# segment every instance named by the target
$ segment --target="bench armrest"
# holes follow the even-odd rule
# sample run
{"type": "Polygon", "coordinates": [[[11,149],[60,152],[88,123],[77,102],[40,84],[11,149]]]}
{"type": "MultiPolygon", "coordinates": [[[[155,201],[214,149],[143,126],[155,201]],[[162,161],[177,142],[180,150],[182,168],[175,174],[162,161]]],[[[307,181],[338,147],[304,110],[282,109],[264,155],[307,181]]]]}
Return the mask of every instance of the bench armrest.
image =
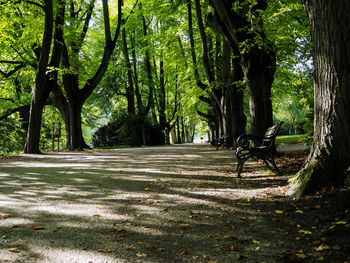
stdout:
{"type": "Polygon", "coordinates": [[[245,148],[249,148],[250,142],[250,140],[255,141],[261,142],[264,138],[262,137],[252,135],[248,134],[241,134],[237,139],[237,146],[240,147],[245,148]]]}

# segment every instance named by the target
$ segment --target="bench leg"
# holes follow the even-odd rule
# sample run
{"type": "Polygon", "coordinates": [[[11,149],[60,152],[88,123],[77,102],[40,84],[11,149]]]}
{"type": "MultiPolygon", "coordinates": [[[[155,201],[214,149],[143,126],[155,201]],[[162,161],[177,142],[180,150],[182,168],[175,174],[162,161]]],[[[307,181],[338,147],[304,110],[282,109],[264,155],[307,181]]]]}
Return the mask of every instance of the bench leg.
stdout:
{"type": "Polygon", "coordinates": [[[273,158],[263,158],[263,160],[267,166],[271,171],[275,171],[277,174],[281,176],[281,173],[276,164],[273,158]],[[271,166],[272,164],[272,168],[271,166]]]}
{"type": "Polygon", "coordinates": [[[237,158],[238,162],[237,164],[237,168],[236,170],[238,174],[237,173],[237,177],[239,177],[240,179],[241,175],[240,175],[243,169],[243,166],[245,162],[248,158],[245,158],[241,159],[237,158]]]}

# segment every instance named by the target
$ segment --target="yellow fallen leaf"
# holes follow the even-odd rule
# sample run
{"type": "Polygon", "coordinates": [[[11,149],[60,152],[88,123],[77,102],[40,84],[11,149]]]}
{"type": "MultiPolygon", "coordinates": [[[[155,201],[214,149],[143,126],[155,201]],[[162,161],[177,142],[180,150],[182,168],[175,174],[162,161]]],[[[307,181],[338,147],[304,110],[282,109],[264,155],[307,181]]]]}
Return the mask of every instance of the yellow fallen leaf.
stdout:
{"type": "Polygon", "coordinates": [[[3,218],[7,218],[11,216],[11,214],[7,213],[9,214],[4,214],[0,216],[3,218]]]}
{"type": "Polygon", "coordinates": [[[151,189],[147,188],[144,188],[145,191],[149,191],[151,189]]]}
{"type": "Polygon", "coordinates": [[[302,215],[303,211],[301,210],[297,210],[294,212],[299,213],[301,213],[302,215]]]}
{"type": "Polygon", "coordinates": [[[312,232],[305,230],[299,230],[298,232],[302,234],[309,235],[313,234],[312,233],[312,232]]]}
{"type": "Polygon", "coordinates": [[[285,212],[281,210],[275,210],[274,212],[277,214],[283,214],[285,212]]]}
{"type": "Polygon", "coordinates": [[[8,249],[8,251],[13,252],[19,252],[19,249],[17,247],[15,248],[8,249]]]}
{"type": "Polygon", "coordinates": [[[260,241],[256,240],[252,240],[254,244],[260,244],[260,241]]]}
{"type": "Polygon", "coordinates": [[[143,242],[139,242],[136,244],[141,245],[143,244],[143,242]]]}
{"type": "Polygon", "coordinates": [[[318,257],[316,260],[319,261],[324,261],[325,260],[323,256],[318,257]]]}
{"type": "Polygon", "coordinates": [[[296,256],[301,259],[304,259],[308,257],[302,252],[304,251],[300,250],[296,253],[295,252],[295,256],[296,256]]]}
{"type": "Polygon", "coordinates": [[[178,246],[178,242],[176,241],[171,244],[174,246],[178,246]]]}
{"type": "Polygon", "coordinates": [[[317,251],[330,250],[331,249],[329,245],[323,244],[322,244],[318,247],[314,249],[317,251]]]}
{"type": "Polygon", "coordinates": [[[348,223],[345,221],[338,221],[334,223],[338,225],[341,224],[345,225],[348,223]]]}
{"type": "Polygon", "coordinates": [[[147,257],[147,255],[148,254],[139,252],[135,255],[138,257],[147,257]]]}
{"type": "Polygon", "coordinates": [[[127,245],[125,247],[126,250],[135,250],[135,246],[131,246],[127,245]]]}
{"type": "Polygon", "coordinates": [[[188,227],[190,225],[188,224],[180,224],[181,227],[188,227]]]}

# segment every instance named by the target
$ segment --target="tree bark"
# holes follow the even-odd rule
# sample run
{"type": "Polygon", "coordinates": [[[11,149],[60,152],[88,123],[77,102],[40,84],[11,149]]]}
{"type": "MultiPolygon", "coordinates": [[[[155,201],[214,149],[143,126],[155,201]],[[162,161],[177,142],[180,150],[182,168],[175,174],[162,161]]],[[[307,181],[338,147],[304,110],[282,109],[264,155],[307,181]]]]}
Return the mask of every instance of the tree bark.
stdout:
{"type": "Polygon", "coordinates": [[[267,0],[259,0],[253,5],[249,11],[250,15],[250,22],[247,18],[246,13],[242,14],[238,14],[233,7],[233,2],[229,0],[210,0],[211,4],[214,8],[215,13],[208,16],[208,24],[217,33],[225,37],[233,49],[239,48],[239,52],[241,57],[241,63],[250,99],[251,133],[258,136],[262,136],[268,127],[272,125],[272,116],[271,89],[274,74],[276,66],[276,55],[273,46],[266,37],[263,30],[261,14],[267,7],[267,0]]]}
{"type": "Polygon", "coordinates": [[[125,27],[124,29],[123,27],[122,32],[122,33],[123,53],[127,69],[128,84],[126,90],[127,99],[128,103],[128,113],[132,115],[135,115],[135,95],[133,81],[133,77],[130,59],[128,50],[125,27]]]}
{"type": "Polygon", "coordinates": [[[39,64],[35,82],[35,86],[31,102],[29,122],[27,136],[25,145],[24,149],[24,153],[40,153],[39,145],[40,137],[40,132],[43,108],[45,104],[50,92],[49,88],[47,84],[49,79],[47,73],[47,69],[51,48],[54,21],[53,20],[53,7],[52,0],[47,0],[44,5],[45,17],[45,22],[44,33],[39,64]]]}
{"type": "Polygon", "coordinates": [[[312,150],[302,169],[297,175],[291,186],[289,193],[297,197],[311,193],[325,187],[333,185],[338,186],[343,185],[350,165],[350,106],[349,102],[350,92],[350,74],[349,70],[350,60],[350,53],[348,45],[350,33],[350,20],[349,16],[350,8],[350,2],[347,0],[329,1],[303,0],[310,24],[314,64],[314,110],[315,114],[314,119],[314,136],[312,150]]]}
{"type": "MultiPolygon", "coordinates": [[[[115,47],[120,31],[122,20],[121,21],[122,0],[118,0],[118,23],[114,33],[113,40],[111,36],[109,15],[108,6],[108,0],[102,0],[105,31],[105,41],[104,52],[100,64],[93,77],[87,80],[83,87],[80,90],[79,86],[78,75],[74,73],[65,73],[62,75],[64,88],[68,105],[70,123],[68,123],[70,136],[68,149],[73,150],[81,150],[88,147],[83,137],[81,123],[81,116],[82,108],[85,102],[100,82],[106,71],[113,51],[115,47]]],[[[65,68],[69,69],[71,65],[70,60],[73,59],[78,59],[80,50],[88,29],[95,1],[96,0],[91,0],[86,16],[86,18],[79,39],[74,42],[69,43],[71,47],[72,53],[69,57],[67,45],[65,46],[62,59],[62,63],[65,68]]]]}

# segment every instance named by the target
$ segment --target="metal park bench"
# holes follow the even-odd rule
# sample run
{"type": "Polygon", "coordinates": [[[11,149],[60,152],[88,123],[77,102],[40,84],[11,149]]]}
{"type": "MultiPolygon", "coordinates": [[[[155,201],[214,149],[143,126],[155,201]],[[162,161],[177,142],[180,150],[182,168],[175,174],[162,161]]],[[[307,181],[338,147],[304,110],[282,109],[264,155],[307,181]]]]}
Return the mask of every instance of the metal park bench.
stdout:
{"type": "Polygon", "coordinates": [[[259,159],[262,159],[269,169],[278,173],[280,176],[281,174],[275,162],[273,157],[276,152],[275,143],[275,139],[279,132],[283,122],[280,123],[268,128],[266,132],[264,137],[260,137],[248,134],[243,134],[238,137],[237,141],[237,145],[236,154],[238,162],[237,167],[238,177],[240,177],[245,161],[251,157],[255,157],[259,159]],[[250,146],[251,141],[255,142],[254,146],[250,146]]]}
{"type": "Polygon", "coordinates": [[[218,151],[220,147],[222,148],[226,147],[226,142],[225,137],[220,137],[215,139],[216,150],[218,151]]]}

